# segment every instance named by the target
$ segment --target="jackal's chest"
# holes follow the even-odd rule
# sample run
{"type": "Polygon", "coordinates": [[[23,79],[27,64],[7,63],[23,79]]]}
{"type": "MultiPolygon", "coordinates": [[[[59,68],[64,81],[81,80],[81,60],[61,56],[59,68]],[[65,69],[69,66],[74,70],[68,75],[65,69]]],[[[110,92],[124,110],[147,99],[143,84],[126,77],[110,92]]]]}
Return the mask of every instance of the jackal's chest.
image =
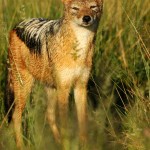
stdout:
{"type": "Polygon", "coordinates": [[[80,80],[84,81],[85,79],[85,82],[88,78],[90,72],[90,68],[85,67],[81,66],[75,66],[77,67],[69,68],[70,67],[66,68],[68,67],[61,69],[63,70],[60,70],[59,74],[59,78],[60,78],[62,82],[67,82],[65,81],[72,83],[79,79],[80,80]]]}
{"type": "Polygon", "coordinates": [[[92,42],[93,35],[92,32],[84,28],[80,27],[75,27],[73,28],[75,37],[74,40],[72,47],[72,49],[71,53],[73,57],[77,59],[79,58],[86,59],[87,54],[90,48],[90,46],[92,42]]]}

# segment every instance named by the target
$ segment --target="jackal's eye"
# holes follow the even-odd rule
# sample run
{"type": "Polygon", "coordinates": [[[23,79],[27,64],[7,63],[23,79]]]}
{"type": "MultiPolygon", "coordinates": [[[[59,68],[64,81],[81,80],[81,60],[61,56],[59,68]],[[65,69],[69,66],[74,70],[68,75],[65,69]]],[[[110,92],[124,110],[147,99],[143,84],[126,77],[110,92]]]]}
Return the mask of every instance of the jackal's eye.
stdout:
{"type": "Polygon", "coordinates": [[[89,7],[91,8],[89,9],[96,10],[98,9],[98,6],[93,5],[89,7]]]}
{"type": "Polygon", "coordinates": [[[80,9],[77,7],[72,7],[72,9],[78,11],[80,9]]]}

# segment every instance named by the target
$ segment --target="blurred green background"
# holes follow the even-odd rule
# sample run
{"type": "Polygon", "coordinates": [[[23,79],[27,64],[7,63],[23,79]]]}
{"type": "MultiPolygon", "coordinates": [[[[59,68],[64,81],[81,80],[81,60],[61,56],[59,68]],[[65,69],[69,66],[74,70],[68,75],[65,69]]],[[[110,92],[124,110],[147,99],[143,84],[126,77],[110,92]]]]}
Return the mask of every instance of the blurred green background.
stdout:
{"type": "MultiPolygon", "coordinates": [[[[104,10],[97,36],[92,72],[88,87],[89,136],[89,139],[86,150],[149,150],[150,146],[150,4],[149,0],[104,0],[104,10]]],[[[59,18],[63,12],[63,7],[60,0],[6,0],[0,0],[0,150],[11,150],[16,149],[15,141],[13,135],[12,127],[5,120],[4,92],[5,90],[7,58],[7,53],[9,37],[9,32],[17,23],[26,18],[40,17],[52,19],[59,18]]],[[[41,84],[37,83],[35,86],[29,99],[23,116],[23,134],[27,149],[43,150],[52,149],[60,149],[60,147],[55,143],[50,129],[47,123],[44,113],[46,108],[46,96],[41,84]]],[[[70,119],[68,119],[71,134],[70,139],[70,144],[66,146],[68,150],[78,150],[77,123],[74,105],[73,94],[70,97],[69,113],[70,119]]]]}

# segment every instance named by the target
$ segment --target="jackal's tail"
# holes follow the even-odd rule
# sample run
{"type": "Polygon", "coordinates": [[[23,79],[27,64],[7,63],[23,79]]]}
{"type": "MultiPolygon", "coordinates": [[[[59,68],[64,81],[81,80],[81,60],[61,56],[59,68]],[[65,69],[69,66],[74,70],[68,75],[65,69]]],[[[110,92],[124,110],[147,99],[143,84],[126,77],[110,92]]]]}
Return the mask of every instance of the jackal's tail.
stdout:
{"type": "Polygon", "coordinates": [[[6,115],[8,119],[8,123],[11,121],[12,117],[13,110],[14,106],[14,92],[12,78],[12,72],[10,68],[8,66],[7,69],[7,76],[6,85],[4,98],[4,102],[6,115]]]}

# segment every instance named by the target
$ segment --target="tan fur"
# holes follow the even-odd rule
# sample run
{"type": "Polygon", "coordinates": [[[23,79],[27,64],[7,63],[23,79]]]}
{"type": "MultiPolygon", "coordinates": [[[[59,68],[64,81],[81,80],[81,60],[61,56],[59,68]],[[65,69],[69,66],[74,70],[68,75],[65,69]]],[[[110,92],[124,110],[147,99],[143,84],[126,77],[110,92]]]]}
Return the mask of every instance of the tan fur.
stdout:
{"type": "MultiPolygon", "coordinates": [[[[29,49],[25,44],[17,35],[15,30],[11,31],[10,36],[9,60],[11,67],[12,72],[11,77],[13,80],[13,85],[15,96],[15,108],[13,116],[14,127],[16,138],[17,145],[20,149],[23,143],[21,135],[21,117],[25,106],[26,100],[31,91],[33,84],[35,79],[45,83],[45,87],[47,92],[48,98],[47,118],[53,132],[55,138],[59,143],[61,140],[61,136],[56,125],[55,110],[56,104],[58,103],[59,112],[59,116],[62,128],[65,128],[67,116],[67,109],[69,93],[72,86],[74,87],[74,94],[77,111],[77,114],[79,122],[80,137],[82,139],[86,138],[86,134],[87,106],[87,91],[86,89],[92,64],[93,49],[94,45],[93,40],[97,29],[94,25],[88,29],[84,27],[80,27],[74,23],[69,22],[74,19],[74,16],[70,15],[69,9],[67,9],[71,3],[75,1],[79,6],[81,1],[73,0],[63,0],[65,7],[65,13],[61,28],[57,34],[53,36],[48,38],[48,46],[49,52],[46,51],[46,47],[42,46],[42,52],[40,56],[31,53],[29,49]],[[49,55],[51,56],[49,60],[49,55]]],[[[93,16],[93,11],[90,10],[87,4],[91,1],[89,0],[82,1],[87,5],[80,7],[82,8],[78,14],[77,18],[81,18],[85,15],[93,16]]],[[[93,0],[98,6],[102,1],[100,0],[93,0]]],[[[63,133],[63,129],[59,128],[62,135],[63,133]]],[[[98,12],[97,17],[100,18],[100,12],[98,12]]]]}

